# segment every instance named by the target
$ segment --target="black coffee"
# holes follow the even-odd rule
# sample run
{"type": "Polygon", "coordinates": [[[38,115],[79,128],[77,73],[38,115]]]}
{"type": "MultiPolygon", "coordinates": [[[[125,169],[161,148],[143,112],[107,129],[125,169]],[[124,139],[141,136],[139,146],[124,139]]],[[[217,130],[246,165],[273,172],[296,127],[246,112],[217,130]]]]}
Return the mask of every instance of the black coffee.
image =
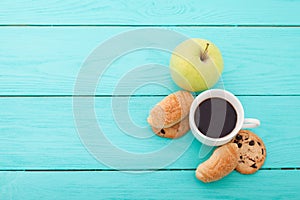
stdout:
{"type": "Polygon", "coordinates": [[[209,137],[214,138],[220,138],[225,136],[232,132],[236,125],[237,119],[237,113],[233,106],[227,101],[221,98],[209,98],[201,103],[198,107],[195,112],[195,122],[198,129],[204,134],[209,137]]]}

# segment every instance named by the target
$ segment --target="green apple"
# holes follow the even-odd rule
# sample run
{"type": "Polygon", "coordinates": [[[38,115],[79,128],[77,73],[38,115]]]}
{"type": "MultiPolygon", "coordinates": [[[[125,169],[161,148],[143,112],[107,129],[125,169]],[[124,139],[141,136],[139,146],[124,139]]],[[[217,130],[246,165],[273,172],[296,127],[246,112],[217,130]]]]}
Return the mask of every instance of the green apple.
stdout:
{"type": "Polygon", "coordinates": [[[223,61],[222,56],[218,47],[211,42],[203,39],[199,39],[193,38],[194,39],[189,39],[183,42],[176,47],[171,57],[170,64],[170,70],[172,78],[178,86],[186,90],[195,92],[205,90],[211,87],[216,84],[220,77],[223,70],[223,61]]]}

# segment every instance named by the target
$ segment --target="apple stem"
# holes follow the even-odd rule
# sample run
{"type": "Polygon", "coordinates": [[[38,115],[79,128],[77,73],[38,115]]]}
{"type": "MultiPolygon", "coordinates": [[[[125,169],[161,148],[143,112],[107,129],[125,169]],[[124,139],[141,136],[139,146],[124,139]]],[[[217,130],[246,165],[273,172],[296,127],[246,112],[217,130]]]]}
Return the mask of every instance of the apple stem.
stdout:
{"type": "Polygon", "coordinates": [[[200,58],[203,62],[205,60],[208,50],[209,44],[208,42],[206,45],[206,47],[204,51],[200,56],[200,58]]]}

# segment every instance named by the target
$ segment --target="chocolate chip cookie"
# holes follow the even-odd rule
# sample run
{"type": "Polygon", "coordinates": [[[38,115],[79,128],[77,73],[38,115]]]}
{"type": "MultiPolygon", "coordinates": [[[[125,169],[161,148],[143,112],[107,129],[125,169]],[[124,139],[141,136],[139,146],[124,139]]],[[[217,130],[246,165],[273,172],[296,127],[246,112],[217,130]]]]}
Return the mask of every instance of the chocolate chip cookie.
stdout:
{"type": "Polygon", "coordinates": [[[168,128],[164,128],[160,129],[153,127],[152,128],[153,132],[157,134],[158,136],[168,138],[178,138],[182,136],[188,132],[190,128],[189,125],[189,117],[185,117],[183,120],[176,124],[168,128]]]}
{"type": "Polygon", "coordinates": [[[238,164],[236,168],[237,171],[243,174],[251,174],[256,172],[264,163],[266,156],[266,149],[264,144],[262,140],[255,134],[250,131],[246,130],[240,130],[240,131],[236,136],[231,142],[237,144],[239,149],[239,157],[238,164]]]}

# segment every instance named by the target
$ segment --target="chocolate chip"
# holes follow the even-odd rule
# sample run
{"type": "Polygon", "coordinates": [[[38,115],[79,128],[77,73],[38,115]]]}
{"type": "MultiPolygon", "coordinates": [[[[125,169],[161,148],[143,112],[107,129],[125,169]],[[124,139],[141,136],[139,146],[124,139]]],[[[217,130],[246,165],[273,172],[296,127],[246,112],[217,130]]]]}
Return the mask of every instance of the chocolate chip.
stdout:
{"type": "Polygon", "coordinates": [[[239,134],[236,135],[236,140],[241,140],[242,138],[243,137],[239,134]]]}
{"type": "Polygon", "coordinates": [[[234,143],[238,143],[238,141],[236,140],[234,140],[234,143]]]}
{"type": "Polygon", "coordinates": [[[250,146],[253,146],[255,143],[252,139],[249,143],[250,146]]]}
{"type": "Polygon", "coordinates": [[[262,149],[262,155],[264,155],[264,149],[262,149]]]}
{"type": "Polygon", "coordinates": [[[241,148],[242,147],[242,143],[238,143],[238,148],[241,148]]]}
{"type": "Polygon", "coordinates": [[[159,131],[163,134],[165,134],[165,130],[163,129],[162,129],[159,131]]]}
{"type": "Polygon", "coordinates": [[[245,138],[245,140],[248,140],[250,138],[245,138]]]}
{"type": "Polygon", "coordinates": [[[261,143],[259,142],[257,142],[260,147],[261,145],[261,143]]]}
{"type": "Polygon", "coordinates": [[[257,167],[255,162],[254,164],[249,167],[256,168],[257,168],[257,167]]]}
{"type": "Polygon", "coordinates": [[[240,160],[241,159],[244,157],[240,156],[240,160]]]}

